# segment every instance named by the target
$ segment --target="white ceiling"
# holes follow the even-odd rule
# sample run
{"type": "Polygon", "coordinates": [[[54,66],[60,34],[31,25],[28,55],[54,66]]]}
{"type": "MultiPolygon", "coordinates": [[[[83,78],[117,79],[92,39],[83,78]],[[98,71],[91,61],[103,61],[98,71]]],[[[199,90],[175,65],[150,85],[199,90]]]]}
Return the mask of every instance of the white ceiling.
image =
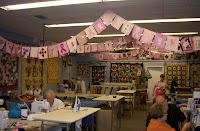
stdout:
{"type": "MultiPolygon", "coordinates": [[[[53,7],[49,7],[33,9],[22,10],[12,11],[7,11],[0,9],[0,28],[6,29],[6,30],[32,37],[36,36],[42,38],[43,38],[43,25],[45,24],[68,23],[93,22],[99,18],[105,11],[109,9],[117,14],[127,20],[157,19],[166,18],[185,18],[200,17],[200,0],[126,0],[128,1],[116,2],[99,3],[91,4],[73,5],[53,7]],[[46,20],[42,20],[34,16],[41,15],[47,18],[46,20]]],[[[143,27],[159,33],[164,32],[200,32],[200,22],[188,22],[186,23],[171,23],[141,24],[137,24],[143,27]]],[[[68,39],[72,36],[77,34],[85,29],[87,26],[82,27],[77,27],[55,28],[45,28],[45,40],[48,40],[57,42],[61,42],[68,39]]],[[[0,5],[1,6],[14,4],[25,3],[27,2],[27,0],[5,0],[1,0],[0,5]]],[[[100,34],[122,33],[110,26],[100,34]]],[[[100,42],[108,40],[112,40],[114,38],[93,38],[88,42],[100,42]]],[[[30,2],[46,1],[44,0],[28,0],[30,2]]]]}

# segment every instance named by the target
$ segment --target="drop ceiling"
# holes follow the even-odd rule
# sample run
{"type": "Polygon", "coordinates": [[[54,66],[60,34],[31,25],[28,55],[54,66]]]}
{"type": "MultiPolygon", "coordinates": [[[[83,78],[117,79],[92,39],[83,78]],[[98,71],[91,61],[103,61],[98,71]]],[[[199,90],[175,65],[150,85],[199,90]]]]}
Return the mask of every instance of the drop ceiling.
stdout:
{"type": "MultiPolygon", "coordinates": [[[[42,39],[44,34],[44,39],[56,42],[61,42],[66,40],[84,30],[88,26],[78,27],[54,28],[44,28],[44,24],[72,23],[90,22],[94,22],[96,20],[108,9],[127,20],[138,20],[155,19],[178,18],[195,18],[200,17],[200,0],[125,0],[127,1],[115,2],[109,2],[105,3],[103,2],[99,3],[76,5],[69,5],[54,7],[50,7],[31,9],[11,11],[6,11],[0,8],[0,28],[27,36],[32,37],[38,37],[42,39]],[[43,16],[45,18],[39,18],[43,16]]],[[[200,22],[188,22],[184,23],[166,23],[136,24],[153,31],[161,33],[164,32],[200,32],[200,22]]],[[[43,0],[1,0],[0,6],[10,5],[31,2],[45,1],[43,0]]],[[[100,34],[117,34],[122,33],[110,26],[100,34]]],[[[88,41],[91,42],[102,42],[107,40],[111,40],[114,38],[94,38],[88,41]]]]}

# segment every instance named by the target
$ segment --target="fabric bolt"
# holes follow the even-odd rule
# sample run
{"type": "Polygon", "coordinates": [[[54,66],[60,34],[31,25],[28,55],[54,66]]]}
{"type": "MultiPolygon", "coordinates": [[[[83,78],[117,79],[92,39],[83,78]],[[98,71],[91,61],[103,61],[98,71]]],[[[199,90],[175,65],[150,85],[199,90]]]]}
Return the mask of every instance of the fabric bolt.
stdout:
{"type": "Polygon", "coordinates": [[[85,32],[88,37],[88,39],[92,39],[93,37],[97,35],[97,33],[92,25],[90,26],[89,27],[85,29],[85,32]]]}
{"type": "Polygon", "coordinates": [[[127,35],[129,35],[131,32],[133,28],[134,24],[130,23],[129,21],[125,21],[123,24],[122,29],[121,27],[121,32],[127,35]]]}
{"type": "Polygon", "coordinates": [[[104,51],[106,51],[106,48],[104,43],[102,42],[103,43],[98,43],[98,50],[99,52],[104,51]]]}
{"type": "Polygon", "coordinates": [[[192,49],[193,43],[192,37],[181,37],[180,39],[180,43],[182,51],[187,52],[188,52],[192,51],[193,47],[192,49]]]}
{"type": "Polygon", "coordinates": [[[22,58],[29,58],[30,48],[31,47],[27,47],[23,46],[22,49],[22,58]]]}
{"type": "Polygon", "coordinates": [[[85,46],[84,49],[85,47],[85,51],[86,53],[90,52],[91,48],[90,45],[83,45],[85,46]]]}
{"type": "Polygon", "coordinates": [[[7,41],[6,44],[6,52],[10,54],[11,54],[13,45],[14,45],[14,43],[7,41]]]}
{"type": "Polygon", "coordinates": [[[139,40],[141,41],[148,44],[152,44],[151,43],[154,37],[155,32],[151,31],[147,29],[144,29],[144,31],[141,39],[139,40]]]}
{"type": "Polygon", "coordinates": [[[97,52],[98,46],[97,44],[92,44],[91,47],[91,52],[97,52]]]}
{"type": "Polygon", "coordinates": [[[161,33],[156,33],[152,46],[159,48],[164,48],[165,47],[166,35],[160,34],[161,33]]]}
{"type": "Polygon", "coordinates": [[[48,57],[47,46],[43,46],[45,47],[39,47],[39,51],[38,58],[41,59],[47,59],[48,57]]]}
{"type": "Polygon", "coordinates": [[[60,66],[61,58],[57,58],[59,57],[55,58],[48,59],[48,83],[60,83],[60,66]]]}
{"type": "Polygon", "coordinates": [[[75,37],[72,38],[68,40],[67,41],[67,45],[70,51],[70,53],[76,53],[77,47],[77,42],[75,37]]]}
{"type": "Polygon", "coordinates": [[[107,10],[101,17],[101,18],[105,24],[107,26],[111,24],[113,20],[116,15],[115,13],[109,10],[107,10]]]}
{"type": "Polygon", "coordinates": [[[126,42],[125,37],[119,37],[118,39],[119,45],[123,45],[127,43],[126,42]]]}
{"type": "Polygon", "coordinates": [[[107,51],[113,51],[114,50],[112,45],[112,41],[110,40],[105,42],[105,47],[107,51]]]}
{"type": "Polygon", "coordinates": [[[39,48],[37,47],[31,47],[30,53],[30,57],[37,58],[38,58],[38,56],[39,48]]]}
{"type": "Polygon", "coordinates": [[[85,45],[83,44],[87,43],[87,39],[85,31],[80,32],[78,35],[76,35],[77,42],[78,40],[79,45],[85,45]]]}
{"type": "Polygon", "coordinates": [[[117,15],[116,16],[112,22],[111,26],[118,30],[119,30],[119,29],[123,23],[124,22],[124,18],[121,17],[117,15]]]}
{"type": "Polygon", "coordinates": [[[84,45],[77,45],[77,53],[84,53],[84,45]]]}
{"type": "Polygon", "coordinates": [[[6,40],[2,37],[0,35],[0,48],[1,50],[6,42],[6,40]]]}
{"type": "Polygon", "coordinates": [[[94,22],[93,25],[93,26],[96,30],[98,34],[102,32],[102,31],[106,29],[106,27],[101,19],[100,18],[94,22]]]}
{"type": "Polygon", "coordinates": [[[60,56],[64,55],[69,53],[69,48],[68,50],[67,42],[65,40],[64,42],[58,43],[57,46],[59,53],[60,56]]]}
{"type": "Polygon", "coordinates": [[[56,45],[51,45],[53,46],[48,46],[48,52],[49,58],[59,57],[58,56],[58,46],[56,45]]]}
{"type": "Polygon", "coordinates": [[[194,37],[193,38],[193,50],[196,50],[194,51],[199,50],[200,50],[200,37],[198,36],[194,37]]]}
{"type": "Polygon", "coordinates": [[[19,57],[21,52],[21,46],[17,44],[14,44],[13,49],[11,54],[15,56],[19,57]]]}
{"type": "Polygon", "coordinates": [[[135,39],[139,41],[144,30],[145,29],[137,25],[134,25],[133,29],[132,34],[131,36],[135,39]]]}

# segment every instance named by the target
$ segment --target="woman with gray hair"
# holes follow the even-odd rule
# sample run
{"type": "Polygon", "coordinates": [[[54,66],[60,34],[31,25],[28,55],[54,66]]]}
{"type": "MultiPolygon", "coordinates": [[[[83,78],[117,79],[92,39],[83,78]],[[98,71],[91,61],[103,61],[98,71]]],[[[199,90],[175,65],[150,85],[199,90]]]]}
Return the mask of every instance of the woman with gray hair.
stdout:
{"type": "MultiPolygon", "coordinates": [[[[170,126],[170,125],[165,122],[167,119],[167,114],[168,116],[167,112],[168,108],[165,104],[161,103],[156,103],[152,105],[150,109],[150,114],[152,118],[150,121],[150,122],[147,128],[147,131],[175,131],[175,129],[170,126]]],[[[186,123],[181,130],[181,131],[185,131],[190,128],[190,123],[186,123]]]]}

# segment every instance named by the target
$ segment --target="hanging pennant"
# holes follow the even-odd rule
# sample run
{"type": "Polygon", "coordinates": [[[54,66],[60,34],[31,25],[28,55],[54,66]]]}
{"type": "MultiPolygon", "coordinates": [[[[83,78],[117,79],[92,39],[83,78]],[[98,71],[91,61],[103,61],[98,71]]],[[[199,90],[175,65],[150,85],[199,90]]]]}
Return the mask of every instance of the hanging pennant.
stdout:
{"type": "Polygon", "coordinates": [[[113,53],[112,55],[112,59],[115,60],[119,59],[118,58],[118,53],[113,53]]]}
{"type": "Polygon", "coordinates": [[[39,48],[37,47],[31,47],[30,53],[30,57],[37,58],[38,58],[38,56],[39,48]]]}
{"type": "Polygon", "coordinates": [[[92,25],[90,26],[89,27],[85,29],[85,32],[88,38],[89,39],[93,38],[96,34],[97,36],[97,33],[92,25]]]}
{"type": "Polygon", "coordinates": [[[91,45],[84,45],[85,51],[85,53],[89,53],[91,49],[90,46],[91,45]]]}
{"type": "Polygon", "coordinates": [[[160,57],[160,53],[154,53],[154,57],[155,59],[159,59],[160,57]]]}
{"type": "Polygon", "coordinates": [[[12,52],[12,55],[19,57],[21,52],[21,46],[17,44],[14,44],[12,52]]]}
{"type": "Polygon", "coordinates": [[[164,48],[165,47],[166,35],[160,34],[161,33],[156,33],[152,46],[159,48],[164,48]]]}
{"type": "Polygon", "coordinates": [[[109,54],[104,54],[103,57],[104,60],[109,60],[109,54]]]}
{"type": "Polygon", "coordinates": [[[7,41],[6,44],[6,52],[10,54],[11,54],[13,45],[14,45],[14,43],[7,41]]]}
{"type": "Polygon", "coordinates": [[[196,50],[200,50],[200,37],[198,36],[194,37],[193,38],[193,50],[198,51],[196,50]]]}
{"type": "Polygon", "coordinates": [[[119,46],[119,43],[117,38],[111,41],[113,41],[113,47],[115,48],[119,46]]]}
{"type": "Polygon", "coordinates": [[[91,47],[91,52],[97,52],[98,44],[92,44],[91,47]]]}
{"type": "Polygon", "coordinates": [[[2,49],[6,41],[4,38],[0,36],[0,49],[2,49]]]}
{"type": "Polygon", "coordinates": [[[112,22],[111,26],[118,30],[119,30],[119,29],[124,22],[125,21],[124,18],[121,17],[117,15],[116,16],[112,22]]]}
{"type": "Polygon", "coordinates": [[[139,41],[141,37],[142,32],[143,34],[144,28],[141,27],[137,25],[134,25],[133,32],[132,30],[132,35],[131,36],[135,39],[139,41]]]}
{"type": "Polygon", "coordinates": [[[127,48],[127,44],[123,44],[125,45],[121,45],[120,47],[123,51],[124,50],[127,48]]]}
{"type": "Polygon", "coordinates": [[[65,41],[61,43],[56,44],[58,45],[57,46],[59,53],[60,56],[64,55],[69,53],[69,48],[68,50],[67,42],[65,41]]]}
{"type": "Polygon", "coordinates": [[[51,45],[53,46],[48,46],[49,59],[50,58],[58,57],[58,46],[56,45],[51,45]]]}
{"type": "Polygon", "coordinates": [[[192,51],[193,42],[192,37],[181,37],[180,40],[181,49],[186,52],[188,52],[192,51]]]}
{"type": "Polygon", "coordinates": [[[130,51],[126,53],[126,55],[128,58],[132,57],[132,55],[131,51],[130,51]]]}
{"type": "Polygon", "coordinates": [[[160,54],[159,59],[163,60],[164,58],[164,54],[160,54]]]}
{"type": "Polygon", "coordinates": [[[103,43],[98,43],[98,50],[99,52],[104,51],[106,51],[106,48],[104,43],[102,42],[103,43]]]}
{"type": "Polygon", "coordinates": [[[87,39],[85,31],[80,32],[78,35],[76,35],[77,42],[78,40],[79,45],[85,45],[83,44],[87,43],[87,39]]]}
{"type": "Polygon", "coordinates": [[[22,58],[29,58],[30,48],[31,47],[22,47],[22,58]]]}
{"type": "Polygon", "coordinates": [[[149,57],[153,58],[154,56],[154,52],[149,52],[149,57]]]}
{"type": "Polygon", "coordinates": [[[107,51],[113,51],[114,50],[112,45],[112,41],[110,40],[105,42],[105,46],[107,51]]]}
{"type": "Polygon", "coordinates": [[[127,43],[127,48],[133,48],[133,44],[134,43],[131,42],[127,43]]]}
{"type": "Polygon", "coordinates": [[[99,54],[99,58],[97,59],[102,60],[103,60],[103,54],[99,54]]]}
{"type": "Polygon", "coordinates": [[[107,10],[101,17],[101,18],[105,24],[107,26],[111,24],[113,20],[116,15],[115,13],[109,10],[107,10]]]}
{"type": "Polygon", "coordinates": [[[144,29],[144,31],[142,37],[140,41],[145,42],[143,43],[151,44],[152,41],[154,37],[155,32],[151,31],[147,29],[144,29]]]}
{"type": "Polygon", "coordinates": [[[138,50],[132,50],[131,53],[132,56],[136,56],[138,54],[138,50]]]}
{"type": "Polygon", "coordinates": [[[177,52],[178,50],[179,41],[179,37],[167,36],[167,39],[165,47],[166,50],[173,51],[177,52]]]}
{"type": "Polygon", "coordinates": [[[127,35],[129,35],[133,28],[134,24],[133,24],[126,20],[123,24],[122,29],[121,27],[121,32],[127,35]]]}
{"type": "Polygon", "coordinates": [[[94,22],[93,25],[93,26],[96,30],[98,34],[102,32],[102,31],[106,29],[106,27],[101,19],[100,18],[94,22]]]}
{"type": "Polygon", "coordinates": [[[122,45],[126,44],[126,41],[124,37],[119,37],[118,40],[120,45],[122,45]]]}
{"type": "Polygon", "coordinates": [[[118,58],[116,59],[123,59],[123,54],[122,53],[118,53],[118,58]]]}
{"type": "Polygon", "coordinates": [[[38,58],[41,59],[47,59],[48,58],[47,47],[48,46],[43,46],[45,47],[39,47],[39,53],[38,58]]]}
{"type": "Polygon", "coordinates": [[[165,53],[164,56],[164,60],[171,60],[171,54],[167,53],[165,53]]]}
{"type": "Polygon", "coordinates": [[[77,48],[77,45],[76,38],[74,37],[68,40],[67,41],[67,45],[70,51],[70,53],[75,53],[77,48]]]}
{"type": "Polygon", "coordinates": [[[84,45],[77,45],[77,53],[84,53],[84,45]]]}

